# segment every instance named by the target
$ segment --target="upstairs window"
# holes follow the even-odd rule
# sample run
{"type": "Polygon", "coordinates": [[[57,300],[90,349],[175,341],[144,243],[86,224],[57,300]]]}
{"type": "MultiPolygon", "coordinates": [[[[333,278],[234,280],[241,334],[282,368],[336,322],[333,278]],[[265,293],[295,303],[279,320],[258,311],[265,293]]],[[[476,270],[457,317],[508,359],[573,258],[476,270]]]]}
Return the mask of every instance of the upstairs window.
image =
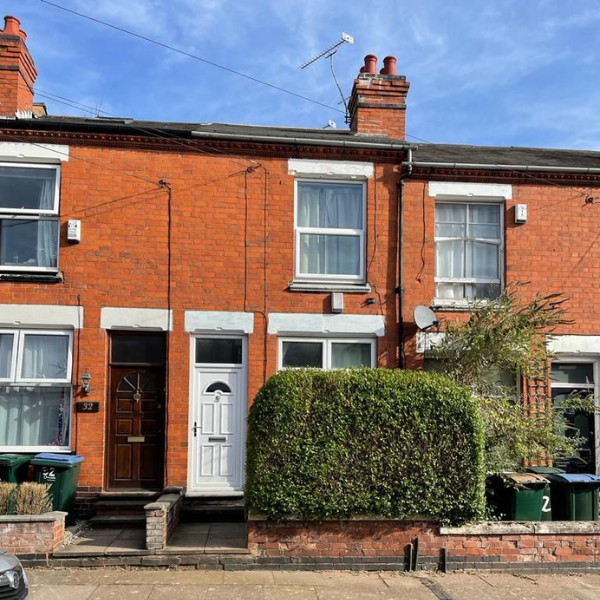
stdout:
{"type": "Polygon", "coordinates": [[[58,191],[59,179],[59,166],[4,163],[0,163],[0,271],[58,271],[59,224],[58,209],[59,195],[58,191]]]}
{"type": "Polygon", "coordinates": [[[71,404],[72,334],[66,331],[0,330],[0,448],[4,451],[37,451],[69,448],[71,404]]]}
{"type": "Polygon", "coordinates": [[[364,281],[365,259],[365,183],[298,180],[296,186],[295,242],[296,261],[295,278],[298,280],[360,283],[364,281]]]}
{"type": "Polygon", "coordinates": [[[502,285],[503,257],[502,253],[503,245],[502,205],[491,203],[437,202],[435,209],[436,289],[436,299],[444,301],[469,301],[481,299],[494,299],[500,295],[502,285]]]}

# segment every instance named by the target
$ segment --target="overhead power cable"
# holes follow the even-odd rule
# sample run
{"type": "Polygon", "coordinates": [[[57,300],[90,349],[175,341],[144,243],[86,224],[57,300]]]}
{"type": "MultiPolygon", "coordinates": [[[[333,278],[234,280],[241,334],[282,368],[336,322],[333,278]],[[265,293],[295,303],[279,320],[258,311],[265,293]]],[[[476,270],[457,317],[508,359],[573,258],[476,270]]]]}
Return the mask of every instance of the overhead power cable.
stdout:
{"type": "Polygon", "coordinates": [[[185,56],[246,79],[284,93],[338,112],[344,112],[339,109],[308,97],[239,71],[233,69],[191,53],[176,47],[107,22],[88,15],[46,0],[39,0],[43,3],[86,19],[156,45],[185,56]]]}

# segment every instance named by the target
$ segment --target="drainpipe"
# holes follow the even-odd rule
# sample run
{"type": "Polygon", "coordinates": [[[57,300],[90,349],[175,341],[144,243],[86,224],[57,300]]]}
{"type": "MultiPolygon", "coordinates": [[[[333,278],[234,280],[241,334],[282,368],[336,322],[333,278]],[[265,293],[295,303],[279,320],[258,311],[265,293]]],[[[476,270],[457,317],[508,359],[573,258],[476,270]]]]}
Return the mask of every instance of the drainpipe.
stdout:
{"type": "Polygon", "coordinates": [[[398,324],[399,346],[399,367],[403,369],[405,365],[404,324],[403,316],[404,296],[404,271],[403,267],[404,217],[403,213],[404,207],[404,195],[405,179],[412,175],[413,170],[412,153],[412,149],[407,147],[407,160],[401,164],[407,168],[400,176],[398,187],[399,218],[398,229],[398,276],[399,280],[398,293],[398,324]]]}

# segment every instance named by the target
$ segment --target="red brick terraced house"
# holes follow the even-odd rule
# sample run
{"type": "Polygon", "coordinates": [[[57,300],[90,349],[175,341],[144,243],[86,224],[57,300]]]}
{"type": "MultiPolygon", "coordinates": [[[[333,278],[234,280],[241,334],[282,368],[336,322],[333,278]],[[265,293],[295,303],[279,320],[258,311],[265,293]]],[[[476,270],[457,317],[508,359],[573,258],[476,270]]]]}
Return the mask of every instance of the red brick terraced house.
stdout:
{"type": "MultiPolygon", "coordinates": [[[[470,299],[496,296],[509,281],[531,280],[531,292],[563,291],[571,297],[570,316],[577,322],[553,341],[557,353],[555,395],[574,388],[595,389],[600,379],[600,329],[598,289],[600,215],[594,201],[600,176],[600,152],[415,144],[405,142],[406,78],[396,73],[396,59],[388,56],[378,74],[376,57],[368,55],[351,91],[349,130],[302,129],[221,124],[152,122],[130,119],[50,116],[32,100],[36,71],[18,20],[8,16],[0,36],[0,295],[0,452],[66,452],[84,456],[78,497],[92,501],[99,493],[158,491],[169,485],[184,488],[187,496],[243,495],[246,416],[254,395],[269,376],[284,367],[346,368],[356,366],[423,369],[429,337],[414,326],[413,309],[422,304],[433,307],[442,321],[462,315],[470,299]]],[[[589,468],[597,469],[594,418],[586,421],[590,433],[589,468]]]]}

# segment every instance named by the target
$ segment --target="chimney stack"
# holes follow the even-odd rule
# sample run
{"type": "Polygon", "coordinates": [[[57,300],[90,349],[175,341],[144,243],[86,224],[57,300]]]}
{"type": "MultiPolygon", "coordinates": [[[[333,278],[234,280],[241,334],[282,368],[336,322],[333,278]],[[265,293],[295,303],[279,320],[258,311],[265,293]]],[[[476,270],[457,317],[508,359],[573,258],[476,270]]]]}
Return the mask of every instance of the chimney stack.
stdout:
{"type": "Polygon", "coordinates": [[[383,59],[383,68],[377,74],[377,59],[375,55],[370,54],[365,57],[365,63],[354,83],[349,105],[350,121],[350,129],[358,133],[386,135],[390,137],[405,140],[405,124],[406,98],[410,85],[406,80],[405,76],[397,74],[397,59],[393,56],[388,56],[383,59]]]}
{"type": "Polygon", "coordinates": [[[37,75],[37,71],[26,45],[27,34],[21,29],[19,20],[12,16],[5,16],[4,21],[4,29],[0,31],[0,118],[31,118],[33,107],[33,88],[37,75]]]}

